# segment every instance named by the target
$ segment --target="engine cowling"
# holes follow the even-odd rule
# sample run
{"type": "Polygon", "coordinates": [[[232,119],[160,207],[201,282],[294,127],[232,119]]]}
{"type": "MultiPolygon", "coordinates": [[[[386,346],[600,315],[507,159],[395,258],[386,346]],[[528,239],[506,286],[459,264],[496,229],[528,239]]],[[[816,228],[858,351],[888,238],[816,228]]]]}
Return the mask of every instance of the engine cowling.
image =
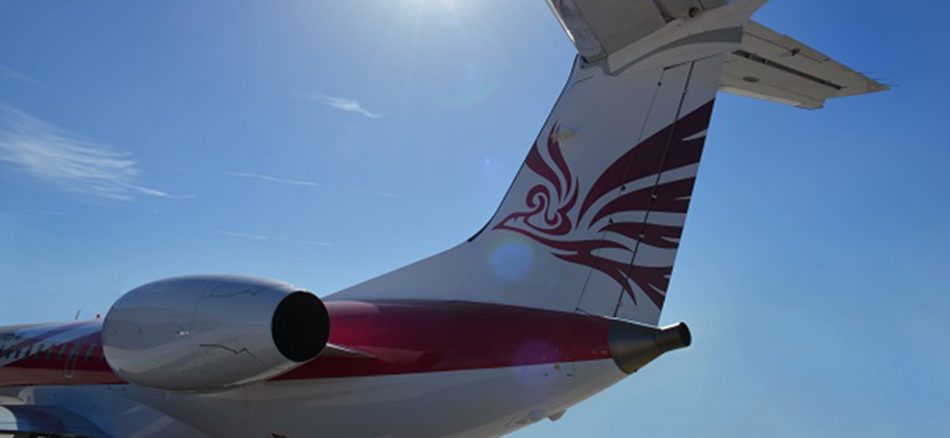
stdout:
{"type": "Polygon", "coordinates": [[[264,380],[283,373],[317,357],[326,346],[329,335],[329,317],[325,306],[317,296],[285,283],[258,278],[227,276],[189,276],[156,281],[129,291],[111,307],[103,323],[103,347],[105,358],[115,373],[128,382],[159,389],[175,391],[215,391],[264,380]]]}

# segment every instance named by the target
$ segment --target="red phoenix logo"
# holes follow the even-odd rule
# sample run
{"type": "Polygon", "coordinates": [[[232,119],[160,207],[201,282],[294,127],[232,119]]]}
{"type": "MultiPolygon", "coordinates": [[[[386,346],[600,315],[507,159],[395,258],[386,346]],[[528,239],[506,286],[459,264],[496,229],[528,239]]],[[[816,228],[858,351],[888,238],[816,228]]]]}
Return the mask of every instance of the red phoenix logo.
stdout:
{"type": "Polygon", "coordinates": [[[650,215],[656,213],[686,213],[695,181],[695,176],[666,181],[663,177],[665,172],[697,164],[700,160],[713,105],[711,101],[656,133],[618,158],[597,178],[580,203],[581,183],[572,173],[561,151],[559,127],[556,123],[549,132],[546,145],[535,144],[524,163],[541,180],[526,193],[524,210],[509,215],[492,229],[519,233],[551,249],[553,255],[562,260],[592,268],[610,277],[637,303],[634,286],[645,294],[658,308],[662,308],[672,271],[671,260],[662,266],[641,265],[637,255],[641,243],[663,249],[677,249],[683,229],[682,225],[664,225],[651,222],[650,215]],[[629,261],[620,261],[603,256],[604,250],[620,250],[629,255],[629,261]],[[616,215],[627,212],[642,212],[642,219],[624,219],[616,215]],[[637,190],[628,190],[627,186],[644,180],[652,182],[637,190]],[[546,158],[541,148],[546,147],[546,158]],[[617,239],[618,234],[628,239],[617,239]]]}

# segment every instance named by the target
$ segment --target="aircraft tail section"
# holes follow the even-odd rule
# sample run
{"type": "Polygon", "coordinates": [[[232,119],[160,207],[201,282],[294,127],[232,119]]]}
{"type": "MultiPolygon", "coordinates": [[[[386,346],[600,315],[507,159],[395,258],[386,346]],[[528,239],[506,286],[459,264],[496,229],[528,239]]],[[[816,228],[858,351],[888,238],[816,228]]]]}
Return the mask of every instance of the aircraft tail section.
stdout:
{"type": "Polygon", "coordinates": [[[658,0],[550,0],[551,6],[579,51],[567,84],[496,213],[481,231],[464,243],[442,253],[332,295],[328,299],[417,299],[477,301],[617,317],[656,326],[665,301],[725,60],[742,47],[743,29],[763,0],[718,1],[658,0]]]}

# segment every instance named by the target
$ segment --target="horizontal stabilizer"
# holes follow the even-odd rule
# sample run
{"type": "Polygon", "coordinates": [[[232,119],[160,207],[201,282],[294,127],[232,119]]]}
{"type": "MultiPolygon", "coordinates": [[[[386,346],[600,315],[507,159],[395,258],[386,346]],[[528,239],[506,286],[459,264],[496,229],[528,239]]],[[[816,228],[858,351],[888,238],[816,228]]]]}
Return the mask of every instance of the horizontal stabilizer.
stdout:
{"type": "Polygon", "coordinates": [[[856,95],[887,90],[886,86],[833,60],[829,57],[794,39],[776,32],[754,21],[750,21],[745,27],[742,48],[727,56],[720,87],[721,91],[792,105],[802,108],[815,109],[823,107],[825,101],[830,98],[856,95]]]}

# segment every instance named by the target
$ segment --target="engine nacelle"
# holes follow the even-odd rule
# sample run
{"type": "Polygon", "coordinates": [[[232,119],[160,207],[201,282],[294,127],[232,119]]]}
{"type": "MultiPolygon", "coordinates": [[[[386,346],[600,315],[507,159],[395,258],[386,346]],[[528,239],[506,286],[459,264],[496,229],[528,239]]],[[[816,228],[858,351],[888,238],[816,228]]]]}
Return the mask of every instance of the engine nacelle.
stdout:
{"type": "Polygon", "coordinates": [[[329,316],[323,302],[314,295],[285,283],[256,278],[225,276],[188,276],[157,281],[134,289],[122,296],[110,309],[103,323],[102,339],[105,358],[115,373],[128,382],[159,389],[177,391],[214,391],[265,380],[294,368],[317,357],[327,344],[329,333],[329,316]]]}

